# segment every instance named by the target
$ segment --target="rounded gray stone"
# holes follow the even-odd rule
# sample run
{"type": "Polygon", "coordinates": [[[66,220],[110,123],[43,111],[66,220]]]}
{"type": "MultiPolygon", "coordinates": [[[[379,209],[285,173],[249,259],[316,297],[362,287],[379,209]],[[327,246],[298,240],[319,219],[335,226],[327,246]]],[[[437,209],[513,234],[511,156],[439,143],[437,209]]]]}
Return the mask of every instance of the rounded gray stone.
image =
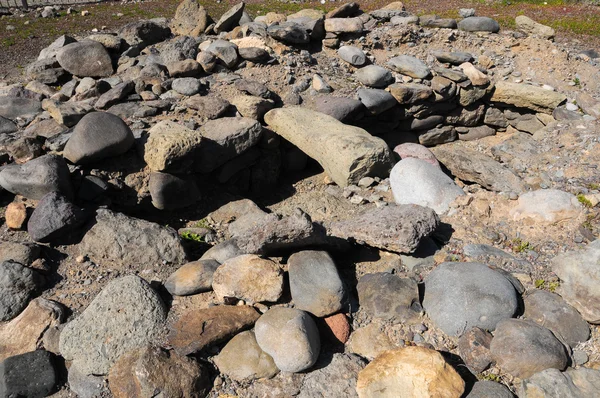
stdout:
{"type": "Polygon", "coordinates": [[[293,254],[288,261],[289,282],[292,298],[296,308],[309,312],[318,317],[324,317],[341,310],[345,294],[345,290],[334,262],[329,254],[323,251],[312,251],[308,250],[293,254]]]}
{"type": "Polygon", "coordinates": [[[361,88],[357,91],[357,95],[361,103],[366,107],[370,114],[377,115],[386,111],[392,108],[398,104],[395,98],[387,91],[380,89],[361,88]]]}
{"type": "Polygon", "coordinates": [[[500,273],[481,263],[446,262],[441,264],[426,277],[424,282],[425,290],[423,301],[423,307],[432,321],[447,334],[453,336],[459,336],[474,327],[492,331],[496,328],[496,324],[503,319],[510,318],[515,314],[518,305],[517,294],[512,284],[500,273]]]}
{"type": "Polygon", "coordinates": [[[498,22],[491,18],[487,17],[469,17],[462,20],[458,23],[458,29],[461,30],[471,32],[486,32],[497,33],[500,29],[498,22]]]}
{"type": "Polygon", "coordinates": [[[98,42],[89,40],[85,41],[72,43],[65,46],[60,49],[57,54],[57,60],[62,68],[79,77],[107,77],[113,74],[113,70],[112,61],[107,51],[103,45],[98,42]]]}
{"type": "Polygon", "coordinates": [[[465,398],[514,398],[514,394],[505,386],[499,383],[487,380],[476,381],[471,390],[466,396],[465,398]]]}
{"type": "Polygon", "coordinates": [[[181,94],[187,96],[191,96],[197,94],[201,88],[201,84],[199,80],[195,78],[191,77],[184,77],[175,79],[172,83],[172,89],[181,94]]]}
{"type": "Polygon", "coordinates": [[[165,307],[161,299],[146,281],[136,276],[130,275],[115,280],[108,284],[82,313],[66,325],[61,333],[59,345],[61,354],[65,359],[73,361],[83,374],[94,374],[99,375],[106,374],[119,357],[127,352],[141,347],[159,337],[163,329],[166,316],[165,307]]]}
{"type": "Polygon", "coordinates": [[[319,334],[316,324],[309,314],[301,310],[281,307],[276,307],[270,309],[255,322],[255,333],[257,342],[263,351],[272,356],[278,368],[283,371],[296,373],[307,369],[314,365],[318,358],[321,346],[319,334]]]}
{"type": "Polygon", "coordinates": [[[388,273],[373,273],[362,276],[357,285],[360,307],[371,316],[377,318],[392,321],[396,323],[403,322],[408,322],[416,320],[422,311],[417,284],[414,280],[407,278],[401,278],[396,275],[388,273]]]}
{"type": "Polygon", "coordinates": [[[150,174],[149,183],[149,189],[153,206],[158,209],[165,210],[169,210],[187,207],[200,200],[200,193],[194,180],[190,178],[185,178],[165,173],[155,172],[150,174]]]}
{"type": "Polygon", "coordinates": [[[387,69],[377,65],[369,65],[359,69],[355,73],[355,78],[361,83],[365,85],[370,87],[381,88],[385,87],[394,82],[394,79],[390,71],[387,69]]]}
{"type": "Polygon", "coordinates": [[[7,321],[14,318],[24,310],[32,297],[41,287],[43,283],[43,278],[33,270],[13,261],[10,260],[0,263],[0,293],[0,321],[7,321]]]}
{"type": "Polygon", "coordinates": [[[427,78],[431,75],[431,71],[425,63],[418,59],[412,56],[406,55],[402,55],[395,57],[391,58],[387,63],[389,67],[397,72],[414,78],[423,79],[427,78]]]}
{"type": "Polygon", "coordinates": [[[358,67],[362,66],[366,63],[367,59],[365,54],[360,48],[352,46],[341,46],[338,50],[338,54],[341,59],[350,64],[358,67]]]}

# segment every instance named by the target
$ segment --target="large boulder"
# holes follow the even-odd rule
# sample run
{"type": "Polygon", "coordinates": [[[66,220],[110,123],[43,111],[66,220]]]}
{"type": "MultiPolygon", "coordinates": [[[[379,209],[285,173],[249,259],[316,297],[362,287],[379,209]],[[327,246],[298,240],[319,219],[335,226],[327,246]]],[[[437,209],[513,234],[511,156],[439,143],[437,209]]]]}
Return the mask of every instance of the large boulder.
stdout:
{"type": "Polygon", "coordinates": [[[198,0],[184,0],[178,6],[174,17],[171,21],[171,29],[174,34],[184,36],[190,36],[197,37],[204,33],[209,23],[209,17],[207,12],[198,0]]]}
{"type": "Polygon", "coordinates": [[[265,115],[265,121],[274,131],[295,145],[309,156],[317,160],[323,167],[329,176],[340,186],[344,187],[350,184],[357,183],[362,178],[368,176],[386,177],[391,167],[391,153],[386,143],[379,138],[374,137],[364,130],[357,127],[346,125],[327,115],[301,107],[292,107],[272,110],[265,115]]]}
{"type": "Polygon", "coordinates": [[[459,336],[473,327],[477,327],[488,330],[493,331],[499,321],[513,316],[517,310],[518,305],[517,292],[509,280],[500,273],[481,263],[446,262],[441,264],[424,279],[425,291],[423,298],[423,307],[434,323],[448,335],[459,336]]]}
{"type": "Polygon", "coordinates": [[[159,337],[163,329],[166,316],[166,309],[160,297],[150,286],[147,282],[136,276],[130,275],[112,281],[103,289],[83,312],[65,326],[60,335],[59,347],[61,354],[65,359],[70,360],[85,374],[107,374],[111,366],[124,354],[152,342],[159,337]]]}
{"type": "Polygon", "coordinates": [[[84,236],[79,246],[82,254],[88,255],[98,261],[106,260],[121,264],[134,264],[139,267],[147,266],[154,267],[164,263],[181,264],[186,263],[186,253],[175,230],[147,221],[130,217],[105,209],[99,209],[96,214],[96,222],[84,236]]]}
{"type": "Polygon", "coordinates": [[[57,52],[57,59],[62,68],[79,77],[107,77],[113,74],[113,70],[112,61],[107,51],[103,45],[95,41],[88,41],[77,42],[66,45],[57,52]]]}
{"type": "Polygon", "coordinates": [[[524,32],[529,35],[536,36],[540,37],[544,39],[553,39],[555,35],[555,30],[549,26],[543,25],[524,15],[518,15],[515,19],[516,28],[524,32]]]}

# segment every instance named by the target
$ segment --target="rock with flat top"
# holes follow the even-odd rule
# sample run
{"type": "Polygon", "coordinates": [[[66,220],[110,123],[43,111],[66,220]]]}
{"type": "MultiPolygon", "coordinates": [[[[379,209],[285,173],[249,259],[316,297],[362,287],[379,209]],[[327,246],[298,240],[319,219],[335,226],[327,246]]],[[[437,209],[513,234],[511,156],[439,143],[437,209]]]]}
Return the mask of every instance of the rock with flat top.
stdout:
{"type": "Polygon", "coordinates": [[[563,103],[567,99],[565,95],[555,91],[549,91],[537,86],[500,81],[496,83],[493,94],[490,100],[498,103],[516,106],[516,107],[525,108],[544,113],[552,113],[556,107],[563,103]]]}

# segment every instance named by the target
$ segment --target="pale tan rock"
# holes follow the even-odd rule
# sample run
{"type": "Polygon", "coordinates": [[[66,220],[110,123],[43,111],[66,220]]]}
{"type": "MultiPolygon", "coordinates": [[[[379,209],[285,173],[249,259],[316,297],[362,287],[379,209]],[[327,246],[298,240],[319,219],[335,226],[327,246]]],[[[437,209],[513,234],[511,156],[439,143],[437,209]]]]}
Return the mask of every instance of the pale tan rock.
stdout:
{"type": "Polygon", "coordinates": [[[179,5],[176,10],[175,16],[171,22],[171,29],[174,34],[184,36],[192,36],[197,37],[204,33],[209,21],[209,17],[207,12],[198,0],[184,0],[179,5]]]}
{"type": "Polygon", "coordinates": [[[234,380],[238,381],[261,378],[269,378],[277,374],[279,370],[275,364],[272,357],[266,353],[260,348],[252,331],[245,331],[237,335],[232,339],[229,342],[214,359],[214,361],[220,372],[225,374],[234,380]]]}
{"type": "Polygon", "coordinates": [[[543,25],[524,15],[518,15],[515,19],[516,28],[526,33],[526,34],[540,37],[544,39],[553,39],[555,35],[555,30],[549,26],[543,25]]]}
{"type": "Polygon", "coordinates": [[[193,162],[194,158],[194,152],[200,144],[202,136],[199,132],[189,129],[184,126],[171,121],[164,120],[157,124],[148,131],[149,137],[144,148],[144,159],[152,171],[162,171],[181,172],[186,171],[193,162]]]}
{"type": "Polygon", "coordinates": [[[437,351],[421,347],[411,346],[384,352],[376,358],[359,373],[356,387],[359,398],[428,398],[432,397],[441,398],[460,398],[464,390],[464,382],[458,374],[443,358],[437,351]]]}
{"type": "Polygon", "coordinates": [[[363,31],[364,27],[362,20],[357,17],[352,18],[332,18],[326,19],[324,24],[326,32],[343,33],[359,33],[363,31]]]}
{"type": "Polygon", "coordinates": [[[235,97],[231,102],[237,109],[242,116],[258,120],[262,119],[266,112],[270,110],[274,107],[274,103],[272,100],[254,96],[248,95],[241,95],[235,97]]]}
{"type": "Polygon", "coordinates": [[[377,323],[372,323],[354,331],[351,335],[347,345],[349,352],[357,354],[370,360],[375,358],[384,352],[395,348],[395,346],[385,332],[381,328],[377,323]]]}
{"type": "Polygon", "coordinates": [[[5,222],[7,227],[13,229],[22,229],[27,219],[27,209],[23,203],[12,202],[6,207],[5,216],[5,222]]]}
{"type": "Polygon", "coordinates": [[[31,301],[24,311],[18,316],[9,322],[0,324],[0,361],[12,356],[18,355],[38,349],[44,333],[49,328],[54,327],[60,324],[64,315],[63,309],[61,305],[56,302],[40,298],[31,301]]]}
{"type": "Polygon", "coordinates": [[[251,302],[275,302],[280,298],[283,290],[283,272],[276,263],[268,259],[252,254],[239,256],[226,261],[217,269],[213,275],[213,289],[217,297],[221,299],[228,297],[233,297],[245,300],[251,302]]]}
{"type": "Polygon", "coordinates": [[[557,92],[546,90],[540,87],[530,85],[513,83],[501,81],[496,83],[493,95],[492,94],[491,101],[515,106],[517,107],[526,108],[545,113],[552,113],[553,110],[567,99],[565,95],[557,92]]]}
{"type": "Polygon", "coordinates": [[[474,65],[469,62],[464,63],[459,66],[467,76],[474,86],[482,86],[487,85],[490,81],[488,77],[483,73],[477,69],[474,65]]]}

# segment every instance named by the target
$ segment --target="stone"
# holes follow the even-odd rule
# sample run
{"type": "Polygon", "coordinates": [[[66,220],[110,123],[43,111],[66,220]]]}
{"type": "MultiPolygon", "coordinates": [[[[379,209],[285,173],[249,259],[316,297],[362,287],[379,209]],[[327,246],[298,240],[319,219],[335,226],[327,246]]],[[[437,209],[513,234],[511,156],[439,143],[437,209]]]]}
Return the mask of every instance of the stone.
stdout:
{"type": "Polygon", "coordinates": [[[469,32],[486,32],[497,33],[500,29],[498,22],[491,18],[487,17],[474,17],[469,17],[462,20],[458,23],[458,29],[469,32]]]}
{"type": "Polygon", "coordinates": [[[515,377],[523,379],[530,377],[536,373],[549,368],[555,368],[561,370],[566,368],[568,361],[566,350],[562,343],[553,335],[551,331],[533,322],[519,319],[504,319],[498,323],[490,347],[492,358],[502,370],[515,377]]]}
{"type": "Polygon", "coordinates": [[[444,359],[437,351],[422,347],[411,346],[387,351],[378,356],[359,373],[356,387],[359,398],[378,397],[398,397],[400,392],[402,397],[416,397],[421,396],[457,398],[461,396],[464,390],[464,382],[458,374],[444,359]]]}
{"type": "Polygon", "coordinates": [[[329,93],[333,91],[333,88],[327,83],[323,77],[318,74],[314,74],[313,77],[311,87],[318,93],[325,94],[329,93]]]}
{"type": "Polygon", "coordinates": [[[148,345],[142,348],[131,351],[120,357],[116,363],[111,367],[108,377],[109,384],[111,392],[115,398],[146,397],[158,394],[168,397],[188,397],[205,396],[209,388],[209,380],[208,371],[197,362],[191,359],[155,346],[148,345]]]}
{"type": "Polygon", "coordinates": [[[244,11],[245,6],[245,2],[240,2],[225,12],[216,23],[213,29],[216,33],[227,32],[237,26],[244,11]]]}
{"type": "Polygon", "coordinates": [[[477,69],[474,65],[469,62],[466,62],[459,65],[463,72],[469,79],[473,85],[478,86],[486,86],[490,81],[488,77],[484,73],[477,69]]]}
{"type": "Polygon", "coordinates": [[[167,120],[163,120],[151,128],[148,132],[149,136],[144,148],[144,159],[152,171],[161,171],[174,173],[181,172],[188,172],[190,168],[196,160],[198,149],[201,145],[202,137],[201,133],[187,128],[180,124],[167,120]]]}
{"type": "Polygon", "coordinates": [[[76,42],[76,40],[70,36],[62,35],[55,40],[47,47],[41,50],[38,57],[38,60],[42,60],[51,58],[55,57],[57,53],[60,49],[68,44],[76,42]]]}
{"type": "Polygon", "coordinates": [[[190,96],[199,93],[202,86],[199,80],[195,78],[191,77],[181,77],[172,81],[171,87],[180,94],[190,96]]]}
{"type": "Polygon", "coordinates": [[[516,107],[525,108],[544,113],[551,113],[559,105],[566,101],[566,96],[560,93],[543,89],[543,88],[530,85],[513,83],[504,81],[500,81],[495,84],[494,92],[490,100],[498,103],[516,106],[516,107]]]}
{"type": "Polygon", "coordinates": [[[581,367],[576,368],[578,369],[568,368],[565,373],[553,368],[547,369],[535,374],[522,382],[518,391],[519,397],[530,398],[534,398],[539,397],[543,398],[560,397],[585,398],[596,395],[597,387],[600,382],[600,370],[581,367]]]}
{"type": "Polygon", "coordinates": [[[308,31],[304,27],[297,23],[293,22],[282,22],[282,23],[271,25],[267,28],[267,32],[270,36],[277,40],[281,41],[285,43],[296,44],[305,44],[310,42],[310,35],[308,31]]]}
{"type": "Polygon", "coordinates": [[[93,34],[86,37],[86,40],[91,40],[96,41],[100,43],[110,52],[119,52],[124,41],[118,36],[111,34],[99,33],[97,34],[93,34]]]}
{"type": "Polygon", "coordinates": [[[0,287],[3,293],[0,297],[0,321],[8,321],[18,316],[27,306],[31,298],[40,290],[44,283],[44,278],[35,271],[11,260],[0,263],[0,287]]]}
{"type": "MultiPolygon", "coordinates": [[[[432,209],[412,204],[400,204],[371,209],[363,213],[346,220],[335,221],[326,226],[330,236],[350,240],[388,251],[403,253],[411,253],[415,251],[421,239],[435,231],[439,223],[439,218],[432,209]]],[[[394,184],[391,189],[394,190],[394,184]]]]}
{"type": "Polygon", "coordinates": [[[0,116],[7,119],[14,120],[19,117],[32,116],[42,112],[41,102],[39,100],[19,97],[4,96],[0,96],[0,116]]]}
{"type": "Polygon", "coordinates": [[[84,374],[107,374],[112,365],[125,353],[143,346],[157,339],[162,331],[166,317],[166,309],[161,299],[146,281],[134,275],[130,275],[113,280],[103,289],[83,312],[73,320],[66,324],[60,335],[60,352],[65,359],[73,361],[84,374]],[[93,335],[88,332],[94,330],[93,335]]]}
{"type": "Polygon", "coordinates": [[[516,192],[518,193],[526,191],[526,185],[515,173],[495,160],[491,157],[476,150],[460,147],[441,146],[432,148],[432,151],[440,163],[449,169],[452,174],[462,180],[477,183],[489,190],[497,192],[516,192]]]}
{"type": "Polygon", "coordinates": [[[87,201],[92,201],[98,198],[109,190],[109,185],[105,181],[98,177],[94,176],[87,176],[82,180],[78,194],[78,198],[87,201]]]}
{"type": "Polygon", "coordinates": [[[129,127],[125,124],[121,118],[112,114],[103,112],[93,112],[84,116],[75,127],[71,136],[63,152],[63,156],[74,164],[84,164],[98,161],[123,154],[129,150],[134,144],[134,136],[129,127]]]}
{"type": "Polygon", "coordinates": [[[144,220],[134,218],[105,209],[99,209],[96,213],[96,222],[87,232],[79,245],[80,252],[99,262],[108,261],[120,264],[135,264],[140,267],[153,267],[167,263],[178,265],[186,263],[186,255],[176,231],[171,228],[144,220]]]}
{"type": "Polygon", "coordinates": [[[150,174],[148,187],[152,199],[152,203],[155,208],[162,210],[170,210],[188,207],[200,200],[201,195],[197,186],[194,180],[189,178],[184,178],[166,173],[154,172],[150,174]]]}
{"type": "Polygon", "coordinates": [[[199,260],[185,264],[172,274],[169,277],[165,282],[165,287],[170,294],[181,296],[192,295],[203,292],[210,291],[212,288],[213,275],[216,269],[219,267],[220,263],[215,260],[209,259],[199,260]]]}
{"type": "Polygon", "coordinates": [[[0,242],[0,262],[11,260],[19,263],[23,265],[28,266],[40,257],[41,249],[37,244],[12,242],[7,241],[8,242],[0,242]]]}
{"type": "Polygon", "coordinates": [[[19,129],[18,128],[14,122],[8,119],[1,116],[0,117],[0,134],[9,134],[17,131],[19,129]]]}
{"type": "Polygon", "coordinates": [[[17,230],[22,229],[26,221],[28,216],[26,207],[23,203],[11,202],[6,208],[4,217],[5,219],[5,223],[8,228],[17,230]]]}
{"type": "Polygon", "coordinates": [[[395,107],[398,103],[392,94],[387,91],[380,89],[362,88],[357,91],[357,95],[360,101],[371,115],[377,115],[395,107]]]}
{"type": "MultiPolygon", "coordinates": [[[[315,100],[314,109],[315,110],[333,117],[343,123],[346,123],[353,120],[360,119],[364,113],[364,107],[362,102],[355,99],[343,97],[321,96],[315,100]]],[[[364,90],[372,90],[370,89],[359,89],[359,91],[364,90]]]]}
{"type": "Polygon", "coordinates": [[[138,44],[142,46],[142,47],[163,41],[171,35],[171,29],[168,27],[165,19],[158,18],[155,19],[132,22],[122,27],[119,31],[119,36],[121,37],[131,46],[138,44]]]}
{"type": "Polygon", "coordinates": [[[487,330],[493,331],[501,320],[512,317],[516,312],[518,303],[517,294],[512,284],[500,273],[481,263],[446,262],[441,264],[430,273],[425,279],[425,292],[423,300],[423,307],[432,321],[447,334],[453,336],[459,336],[473,327],[477,327],[487,330]]]}
{"type": "Polygon", "coordinates": [[[574,195],[566,192],[554,189],[541,189],[521,194],[515,205],[510,211],[510,216],[516,221],[525,220],[530,222],[553,223],[564,220],[575,219],[581,214],[582,206],[574,195]]]}
{"type": "MultiPolygon", "coordinates": [[[[209,259],[213,259],[221,264],[230,259],[241,255],[246,254],[238,246],[235,239],[228,239],[212,247],[208,250],[202,255],[201,260],[209,259]]],[[[211,285],[212,287],[212,280],[211,285]]]]}
{"type": "Polygon", "coordinates": [[[73,204],[61,194],[57,192],[50,192],[41,199],[28,221],[27,230],[32,240],[44,243],[63,243],[68,242],[74,232],[88,220],[88,214],[73,204]]]}
{"type": "Polygon", "coordinates": [[[217,268],[213,275],[213,281],[212,286],[217,298],[221,300],[232,297],[244,300],[251,303],[264,302],[275,302],[281,297],[283,289],[283,273],[279,266],[271,260],[251,254],[247,254],[230,259],[217,268]]]}
{"type": "Polygon", "coordinates": [[[360,306],[369,316],[395,323],[408,323],[416,321],[422,312],[422,308],[419,302],[419,295],[417,284],[414,280],[407,278],[401,278],[396,275],[385,273],[374,273],[365,275],[358,280],[357,288],[360,306]]]}
{"type": "Polygon", "coordinates": [[[417,158],[439,167],[439,163],[437,159],[433,153],[429,149],[422,145],[414,143],[405,143],[396,146],[393,151],[400,156],[401,159],[412,158],[417,158]]]}
{"type": "Polygon", "coordinates": [[[459,93],[459,104],[464,107],[467,107],[474,104],[485,97],[487,97],[492,86],[488,85],[487,87],[471,85],[467,87],[461,87],[459,93]]]}
{"type": "Polygon", "coordinates": [[[328,253],[323,251],[308,251],[295,252],[288,260],[288,269],[290,289],[295,308],[309,312],[318,317],[324,317],[332,314],[342,309],[343,302],[346,294],[343,283],[338,273],[335,263],[328,253]]]}
{"type": "Polygon", "coordinates": [[[265,113],[272,109],[275,105],[272,100],[254,96],[248,95],[244,95],[240,96],[236,96],[230,103],[235,106],[238,112],[244,117],[257,120],[262,120],[265,113]]]}
{"type": "Polygon", "coordinates": [[[224,114],[230,106],[229,102],[217,96],[205,96],[195,95],[185,100],[183,104],[187,107],[195,110],[201,119],[214,119],[218,118],[224,114]]]}
{"type": "Polygon", "coordinates": [[[418,59],[414,57],[407,55],[401,55],[391,58],[387,63],[388,66],[395,71],[404,75],[419,79],[426,79],[431,75],[431,71],[427,65],[418,59]]]}
{"type": "Polygon", "coordinates": [[[384,352],[396,348],[395,346],[387,335],[377,323],[371,323],[363,327],[356,329],[351,335],[346,347],[349,352],[354,353],[371,361],[372,360],[384,352]]]}
{"type": "Polygon", "coordinates": [[[198,352],[209,346],[225,341],[241,331],[252,328],[252,327],[260,315],[252,306],[226,306],[222,305],[200,310],[195,310],[185,313],[176,321],[170,324],[167,339],[168,342],[179,355],[187,355],[198,352]]]}
{"type": "Polygon", "coordinates": [[[197,37],[204,33],[209,23],[209,17],[207,12],[204,7],[200,4],[198,0],[184,0],[179,5],[176,10],[174,18],[171,21],[171,30],[174,34],[182,36],[190,36],[197,37]]]}
{"type": "Polygon", "coordinates": [[[360,7],[357,3],[353,2],[349,2],[351,3],[346,3],[330,11],[326,15],[326,19],[335,18],[346,18],[354,16],[359,11],[360,7]]]}
{"type": "Polygon", "coordinates": [[[41,344],[43,336],[47,329],[57,326],[61,323],[65,315],[65,309],[59,304],[53,301],[41,298],[36,298],[30,302],[23,312],[15,318],[8,322],[0,324],[0,362],[10,357],[36,350],[41,344]]]}
{"type": "Polygon", "coordinates": [[[525,310],[523,315],[525,319],[531,320],[551,330],[554,334],[571,347],[575,347],[578,343],[587,341],[590,336],[590,329],[587,323],[575,309],[564,301],[559,295],[546,291],[537,289],[524,297],[524,304],[525,310]]]}
{"type": "Polygon", "coordinates": [[[214,41],[207,47],[205,51],[213,55],[219,59],[225,66],[229,68],[233,68],[237,64],[238,60],[237,46],[233,43],[225,40],[220,39],[214,41]]]}
{"type": "Polygon", "coordinates": [[[262,48],[258,47],[238,47],[238,51],[239,55],[242,59],[256,63],[266,63],[271,57],[268,51],[262,48]]]}
{"type": "Polygon", "coordinates": [[[133,92],[135,87],[135,83],[129,80],[123,82],[116,85],[108,91],[100,96],[96,102],[94,106],[98,109],[106,109],[119,102],[133,92]]]}
{"type": "Polygon", "coordinates": [[[596,287],[599,281],[597,269],[597,265],[600,260],[600,240],[595,240],[582,249],[577,251],[572,251],[556,256],[552,261],[552,271],[560,278],[561,282],[558,291],[565,301],[577,309],[585,320],[593,324],[600,324],[600,295],[596,287]]]}
{"type": "Polygon", "coordinates": [[[487,369],[492,362],[490,346],[493,336],[488,332],[475,326],[459,337],[458,346],[459,355],[470,370],[475,373],[480,373],[487,369]]]}
{"type": "Polygon", "coordinates": [[[438,145],[452,142],[458,139],[458,134],[453,126],[441,126],[420,133],[418,137],[419,143],[426,146],[434,146],[438,145]]]}
{"type": "Polygon", "coordinates": [[[297,309],[279,307],[275,307],[270,309],[256,321],[255,332],[257,342],[261,349],[272,357],[277,367],[282,371],[296,373],[307,369],[314,365],[318,358],[321,345],[317,326],[308,313],[297,309]]]}
{"type": "Polygon", "coordinates": [[[252,380],[262,378],[270,378],[276,375],[279,371],[271,356],[264,352],[259,346],[253,331],[244,331],[237,335],[227,343],[216,357],[214,357],[214,361],[220,372],[232,379],[238,381],[252,380]]]}
{"type": "Polygon", "coordinates": [[[4,397],[21,397],[40,398],[52,395],[57,389],[59,382],[59,376],[57,367],[57,359],[52,353],[42,350],[38,350],[11,357],[6,359],[0,363],[0,393],[4,397]]]}
{"type": "Polygon", "coordinates": [[[414,15],[410,15],[412,16],[394,16],[390,19],[390,23],[394,26],[400,26],[405,27],[403,26],[418,25],[419,23],[419,17],[414,15]]]}
{"type": "Polygon", "coordinates": [[[323,318],[327,329],[325,333],[327,335],[328,339],[335,343],[345,344],[348,340],[350,336],[351,332],[351,328],[348,319],[345,314],[341,313],[337,313],[323,318]]]}
{"type": "Polygon", "coordinates": [[[356,388],[356,380],[359,373],[365,365],[364,361],[355,355],[340,353],[334,353],[330,361],[327,357],[327,366],[322,367],[307,374],[303,381],[302,387],[297,397],[301,398],[326,397],[357,397],[356,388]]]}
{"type": "Polygon", "coordinates": [[[376,88],[380,88],[385,87],[392,83],[394,79],[390,71],[380,66],[376,65],[368,65],[364,67],[357,70],[354,75],[357,80],[361,83],[367,86],[376,88]]]}
{"type": "Polygon", "coordinates": [[[464,141],[469,141],[476,140],[490,136],[496,135],[496,131],[492,128],[484,125],[485,126],[481,126],[469,128],[467,133],[458,133],[459,140],[464,141]]]}
{"type": "Polygon", "coordinates": [[[106,380],[105,376],[88,375],[81,372],[76,365],[71,364],[71,366],[68,370],[68,379],[69,389],[76,394],[80,398],[95,398],[100,396],[110,394],[106,384],[106,380]]]}
{"type": "Polygon", "coordinates": [[[290,107],[269,111],[265,116],[265,121],[276,133],[289,141],[309,156],[317,160],[336,184],[342,187],[355,183],[365,176],[382,177],[386,175],[391,165],[391,155],[387,144],[382,140],[372,136],[364,130],[356,127],[345,125],[330,116],[301,107],[290,107]]]}
{"type": "Polygon", "coordinates": [[[464,52],[452,52],[437,50],[435,50],[430,53],[441,63],[448,63],[454,65],[460,65],[467,62],[472,62],[473,58],[472,54],[464,52]]]}
{"type": "Polygon", "coordinates": [[[189,60],[193,61],[196,57],[198,52],[196,40],[194,38],[187,36],[177,36],[157,46],[160,50],[160,54],[156,61],[168,67],[169,65],[180,61],[189,60]]]}
{"type": "Polygon", "coordinates": [[[358,17],[351,18],[329,18],[325,20],[324,28],[326,32],[341,33],[361,33],[364,29],[363,21],[358,17]]]}
{"type": "MultiPolygon", "coordinates": [[[[193,78],[197,76],[201,73],[203,68],[206,64],[205,62],[201,63],[192,59],[187,59],[179,61],[173,62],[168,64],[168,71],[170,76],[174,78],[193,78]]],[[[201,54],[207,54],[213,62],[216,65],[216,57],[213,55],[205,52],[201,54]]],[[[195,86],[196,84],[191,80],[187,80],[183,82],[189,82],[195,86]]],[[[199,55],[198,58],[199,59],[205,58],[199,55]]],[[[186,92],[190,90],[189,87],[186,92]]],[[[208,66],[207,69],[211,69],[208,66]]]]}
{"type": "Polygon", "coordinates": [[[393,96],[399,104],[411,104],[426,100],[433,94],[433,90],[429,87],[421,84],[409,83],[398,83],[390,85],[386,88],[393,96]]]}
{"type": "Polygon", "coordinates": [[[57,123],[69,127],[73,127],[87,114],[93,111],[93,107],[91,106],[90,102],[86,101],[70,102],[64,103],[51,100],[45,100],[41,103],[43,107],[57,123]]]}
{"type": "Polygon", "coordinates": [[[338,50],[338,54],[341,59],[353,66],[357,67],[361,67],[366,63],[367,59],[365,54],[360,48],[352,46],[341,46],[338,50]]]}
{"type": "Polygon", "coordinates": [[[267,87],[267,86],[257,81],[245,79],[239,79],[234,82],[234,87],[239,90],[243,92],[252,96],[259,97],[266,99],[269,99],[272,95],[271,91],[267,87]]]}
{"type": "Polygon", "coordinates": [[[475,382],[471,390],[465,398],[514,398],[514,394],[504,385],[493,381],[487,380],[482,380],[475,382]]]}
{"type": "Polygon", "coordinates": [[[449,205],[459,196],[465,195],[464,191],[459,187],[438,167],[424,160],[415,158],[405,158],[396,164],[390,174],[390,184],[396,203],[401,204],[415,204],[432,208],[436,213],[440,214],[445,212],[449,209],[449,205]]]}
{"type": "Polygon", "coordinates": [[[449,18],[437,18],[435,19],[424,19],[424,21],[420,21],[420,25],[424,27],[431,28],[436,28],[457,29],[457,23],[455,19],[449,18]]]}
{"type": "Polygon", "coordinates": [[[262,133],[262,128],[260,124],[257,120],[249,118],[230,117],[208,121],[199,129],[202,136],[202,141],[198,149],[195,153],[195,169],[203,173],[207,173],[212,171],[239,155],[258,143],[262,133]]]}
{"type": "Polygon", "coordinates": [[[113,68],[110,56],[102,44],[95,41],[82,41],[68,44],[60,49],[57,53],[57,59],[61,67],[70,73],[79,77],[107,77],[113,74],[113,68]]]}
{"type": "Polygon", "coordinates": [[[516,28],[521,31],[525,32],[526,34],[539,37],[543,39],[547,39],[552,40],[555,35],[555,30],[548,26],[539,23],[528,17],[524,15],[518,15],[515,19],[516,28]]]}

